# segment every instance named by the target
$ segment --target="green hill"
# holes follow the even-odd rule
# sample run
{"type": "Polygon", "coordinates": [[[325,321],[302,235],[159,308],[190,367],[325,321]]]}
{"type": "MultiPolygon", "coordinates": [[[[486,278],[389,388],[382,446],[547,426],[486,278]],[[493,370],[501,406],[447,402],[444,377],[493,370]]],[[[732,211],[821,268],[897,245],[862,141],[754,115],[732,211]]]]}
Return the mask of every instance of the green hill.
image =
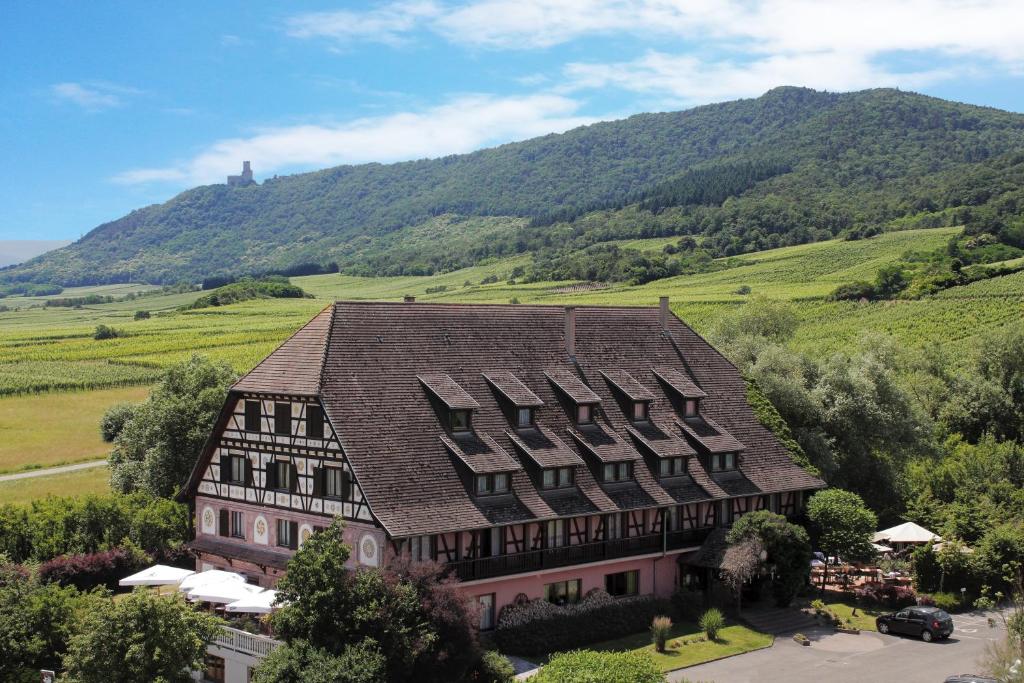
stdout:
{"type": "Polygon", "coordinates": [[[274,271],[296,273],[338,268],[352,275],[432,274],[469,266],[490,258],[531,253],[525,277],[644,281],[695,269],[711,258],[822,240],[844,232],[964,224],[972,231],[1024,237],[1018,225],[1021,185],[1005,179],[1024,177],[1024,116],[889,89],[837,94],[781,87],[758,98],[711,105],[680,112],[644,114],[464,155],[386,165],[345,166],[270,180],[250,187],[205,186],[186,191],[164,204],[146,207],[95,229],[74,244],[0,272],[0,281],[30,281],[77,285],[140,280],[157,283],[274,271]],[[696,235],[696,252],[653,264],[615,250],[612,240],[696,235]]]}

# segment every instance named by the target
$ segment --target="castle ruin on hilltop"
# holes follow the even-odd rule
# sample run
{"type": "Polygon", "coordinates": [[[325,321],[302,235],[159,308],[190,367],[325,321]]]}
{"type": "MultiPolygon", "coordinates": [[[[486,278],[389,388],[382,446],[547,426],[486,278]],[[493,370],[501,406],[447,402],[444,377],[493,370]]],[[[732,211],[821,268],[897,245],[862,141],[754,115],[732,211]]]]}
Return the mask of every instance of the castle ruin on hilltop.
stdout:
{"type": "Polygon", "coordinates": [[[244,161],[242,173],[239,175],[229,175],[227,178],[227,186],[245,186],[256,183],[253,178],[253,173],[251,169],[250,161],[244,161]]]}

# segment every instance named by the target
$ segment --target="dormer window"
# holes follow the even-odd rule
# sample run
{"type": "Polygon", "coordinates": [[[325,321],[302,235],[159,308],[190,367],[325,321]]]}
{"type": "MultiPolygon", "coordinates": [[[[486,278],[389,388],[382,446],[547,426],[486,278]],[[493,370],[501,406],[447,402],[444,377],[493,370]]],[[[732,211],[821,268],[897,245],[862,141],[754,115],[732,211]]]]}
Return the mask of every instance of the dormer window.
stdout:
{"type": "Polygon", "coordinates": [[[659,476],[664,477],[669,477],[682,475],[686,473],[685,457],[672,457],[670,458],[661,458],[659,464],[659,476]]]}
{"type": "Polygon", "coordinates": [[[638,422],[647,421],[649,413],[649,404],[646,402],[638,401],[633,403],[633,421],[638,422]]]}
{"type": "Polygon", "coordinates": [[[451,418],[451,422],[450,423],[452,432],[457,433],[470,431],[470,420],[471,410],[454,410],[450,412],[451,418]]]}
{"type": "Polygon", "coordinates": [[[719,453],[711,455],[711,466],[712,472],[727,471],[736,469],[736,453],[719,453]]]}
{"type": "Polygon", "coordinates": [[[543,470],[542,485],[542,489],[552,489],[567,488],[573,486],[574,482],[574,468],[570,467],[560,467],[558,468],[547,468],[543,470]]]}
{"type": "Polygon", "coordinates": [[[603,466],[603,482],[608,483],[621,482],[630,481],[633,477],[631,462],[621,462],[619,463],[608,463],[603,466]]]}
{"type": "Polygon", "coordinates": [[[507,473],[497,473],[493,474],[483,474],[475,475],[474,490],[477,495],[494,495],[508,493],[510,490],[510,475],[507,473]]]}
{"type": "Polygon", "coordinates": [[[593,406],[589,404],[583,404],[577,406],[576,416],[578,425],[587,425],[592,424],[594,420],[593,415],[593,406]]]}
{"type": "Polygon", "coordinates": [[[697,417],[699,413],[699,404],[697,399],[686,399],[684,405],[684,413],[685,417],[697,417]]]}
{"type": "Polygon", "coordinates": [[[532,408],[524,407],[519,407],[516,412],[516,424],[517,428],[528,428],[533,426],[534,420],[532,408]]]}

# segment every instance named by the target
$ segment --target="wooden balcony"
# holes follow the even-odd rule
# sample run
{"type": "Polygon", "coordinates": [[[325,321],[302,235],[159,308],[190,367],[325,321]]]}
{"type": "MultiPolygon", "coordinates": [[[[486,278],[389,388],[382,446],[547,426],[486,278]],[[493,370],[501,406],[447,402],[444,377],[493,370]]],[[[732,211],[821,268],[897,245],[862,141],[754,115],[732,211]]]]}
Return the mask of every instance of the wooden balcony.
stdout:
{"type": "Polygon", "coordinates": [[[708,528],[695,529],[609,540],[503,555],[449,562],[455,576],[462,581],[476,580],[589,563],[672,550],[701,545],[713,528],[708,528]]]}

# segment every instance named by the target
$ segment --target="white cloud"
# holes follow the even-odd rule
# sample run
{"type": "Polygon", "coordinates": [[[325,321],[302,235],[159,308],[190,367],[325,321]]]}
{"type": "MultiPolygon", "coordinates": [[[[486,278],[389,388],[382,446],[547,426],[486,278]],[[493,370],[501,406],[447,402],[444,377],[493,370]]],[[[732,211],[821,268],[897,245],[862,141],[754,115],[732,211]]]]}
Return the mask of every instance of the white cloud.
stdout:
{"type": "Polygon", "coordinates": [[[141,92],[135,89],[104,82],[90,82],[86,83],[65,82],[55,84],[50,87],[50,94],[59,101],[71,103],[89,111],[97,111],[117,107],[123,104],[125,96],[137,94],[141,92]]]}
{"type": "Polygon", "coordinates": [[[115,182],[126,184],[161,182],[196,184],[223,182],[226,175],[239,172],[242,160],[251,160],[258,175],[352,163],[398,161],[468,152],[484,146],[565,130],[592,122],[590,118],[577,115],[578,103],[566,97],[554,95],[536,95],[519,98],[498,98],[482,95],[466,95],[422,112],[407,112],[378,117],[364,118],[334,125],[301,125],[260,130],[251,136],[226,139],[214,143],[191,159],[168,167],[129,170],[114,177],[115,182]]]}
{"type": "Polygon", "coordinates": [[[416,0],[407,2],[398,2],[365,12],[344,10],[306,13],[290,18],[287,23],[287,31],[290,36],[301,38],[328,38],[345,43],[358,40],[366,40],[394,45],[404,42],[404,35],[415,29],[420,21],[437,16],[440,12],[439,6],[429,0],[416,0]]]}

